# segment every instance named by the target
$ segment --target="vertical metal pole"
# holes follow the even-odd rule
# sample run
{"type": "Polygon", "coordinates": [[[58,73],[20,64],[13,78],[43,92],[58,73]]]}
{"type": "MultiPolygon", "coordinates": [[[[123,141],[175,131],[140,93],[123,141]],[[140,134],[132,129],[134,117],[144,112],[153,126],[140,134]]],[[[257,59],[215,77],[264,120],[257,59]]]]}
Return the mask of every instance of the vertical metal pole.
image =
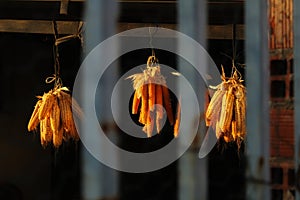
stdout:
{"type": "MultiPolygon", "coordinates": [[[[108,0],[87,0],[85,6],[85,16],[86,26],[84,38],[85,46],[84,50],[85,56],[101,42],[110,36],[115,33],[115,29],[118,15],[116,1],[108,0]]],[[[105,166],[97,160],[83,147],[82,150],[82,156],[81,160],[82,164],[82,199],[93,200],[101,199],[107,197],[116,197],[118,185],[117,173],[116,171],[105,166]]],[[[93,73],[92,69],[85,71],[84,79],[82,82],[82,96],[83,108],[88,107],[86,98],[95,98],[83,94],[90,89],[89,85],[93,82],[91,79],[93,73]]],[[[108,117],[106,109],[110,108],[109,106],[103,107],[100,106],[98,112],[104,113],[102,120],[108,123],[111,121],[111,116],[108,117]]],[[[94,132],[91,127],[89,119],[83,125],[83,130],[88,137],[94,137],[86,133],[94,132]]],[[[104,79],[102,83],[108,92],[113,85],[109,81],[117,77],[113,76],[112,77],[104,79]]],[[[101,105],[110,105],[101,98],[98,100],[101,105]]],[[[94,61],[101,64],[101,57],[106,55],[99,55],[99,59],[94,61]]],[[[116,67],[112,74],[117,75],[118,70],[116,67]]],[[[100,92],[106,92],[105,90],[100,92]]]]}
{"type": "MultiPolygon", "coordinates": [[[[198,159],[198,152],[190,148],[179,160],[179,200],[191,199],[189,200],[198,199],[207,199],[207,182],[208,184],[207,175],[207,158],[198,159]]],[[[204,48],[206,41],[206,25],[207,21],[206,12],[206,0],[179,0],[178,7],[178,11],[179,31],[186,34],[200,43],[204,48]]],[[[199,97],[201,102],[200,104],[204,102],[204,94],[206,90],[196,77],[193,70],[179,61],[178,66],[179,72],[187,75],[191,85],[195,88],[197,88],[196,94],[203,92],[199,97]]],[[[191,47],[189,50],[196,62],[195,63],[199,62],[199,57],[198,52],[191,47]]],[[[181,48],[181,41],[178,41],[179,49],[181,48]]],[[[204,57],[201,61],[201,64],[205,63],[204,57]]],[[[199,132],[205,133],[204,129],[199,132]]],[[[181,90],[179,85],[179,88],[181,91],[185,89],[181,90]]]]}
{"type": "Polygon", "coordinates": [[[300,81],[300,31],[300,1],[298,0],[294,0],[294,32],[294,86],[294,129],[295,147],[295,151],[294,149],[295,154],[295,158],[296,186],[297,186],[296,193],[296,200],[300,200],[299,185],[300,185],[299,181],[299,177],[300,153],[300,100],[300,93],[299,89],[300,81]]]}
{"type": "Polygon", "coordinates": [[[266,200],[270,199],[269,174],[269,145],[270,141],[269,136],[269,64],[268,41],[268,16],[267,1],[255,0],[246,0],[246,75],[247,97],[247,137],[246,141],[247,167],[247,190],[246,195],[249,200],[265,199],[266,200]]]}

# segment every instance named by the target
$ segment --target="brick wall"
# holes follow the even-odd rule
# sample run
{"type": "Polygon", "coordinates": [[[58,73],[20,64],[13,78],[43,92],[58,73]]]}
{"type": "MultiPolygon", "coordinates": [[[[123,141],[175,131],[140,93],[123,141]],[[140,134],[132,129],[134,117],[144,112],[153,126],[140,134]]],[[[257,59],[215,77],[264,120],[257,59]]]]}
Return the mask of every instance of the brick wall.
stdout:
{"type": "Polygon", "coordinates": [[[270,110],[270,145],[270,151],[271,157],[275,157],[288,158],[293,159],[294,153],[294,110],[280,109],[276,109],[274,108],[270,110]]]}

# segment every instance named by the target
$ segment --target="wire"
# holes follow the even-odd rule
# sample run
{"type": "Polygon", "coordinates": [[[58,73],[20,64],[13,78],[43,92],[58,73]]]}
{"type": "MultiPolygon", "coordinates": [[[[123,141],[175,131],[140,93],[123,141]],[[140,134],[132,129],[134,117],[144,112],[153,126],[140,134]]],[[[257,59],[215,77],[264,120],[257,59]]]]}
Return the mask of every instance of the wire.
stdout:
{"type": "Polygon", "coordinates": [[[155,30],[152,34],[151,29],[151,27],[148,28],[149,32],[149,37],[150,37],[149,41],[149,45],[151,49],[151,52],[152,56],[156,56],[155,55],[153,44],[152,41],[153,43],[153,36],[157,33],[158,29],[158,25],[157,27],[156,25],[155,30]]]}

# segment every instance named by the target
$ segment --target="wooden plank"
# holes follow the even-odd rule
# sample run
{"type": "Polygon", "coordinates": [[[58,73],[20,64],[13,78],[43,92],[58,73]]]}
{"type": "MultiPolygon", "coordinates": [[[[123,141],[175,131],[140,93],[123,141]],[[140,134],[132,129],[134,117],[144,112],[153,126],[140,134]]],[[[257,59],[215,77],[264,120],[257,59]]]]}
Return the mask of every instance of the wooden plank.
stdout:
{"type": "MultiPolygon", "coordinates": [[[[232,25],[208,25],[207,28],[207,39],[226,40],[232,40],[233,36],[232,29],[232,25]]],[[[144,27],[150,27],[155,26],[154,24],[146,23],[119,23],[119,29],[118,27],[119,32],[135,28],[144,27]]],[[[244,25],[240,24],[236,25],[236,39],[239,40],[244,40],[244,25]]],[[[159,27],[163,28],[174,29],[172,30],[177,30],[177,25],[175,24],[159,24],[159,27]]],[[[145,35],[146,38],[149,35],[145,35]]]]}
{"type": "MultiPolygon", "coordinates": [[[[118,23],[118,32],[120,32],[136,28],[149,27],[154,27],[158,24],[144,23],[118,23]]],[[[165,28],[175,30],[177,29],[177,25],[175,24],[159,24],[158,27],[163,28],[165,28]]],[[[149,37],[149,35],[146,35],[144,36],[149,37]]]]}
{"type": "Polygon", "coordinates": [[[68,11],[68,8],[69,0],[61,0],[60,7],[60,14],[62,14],[66,15],[68,11]]]}
{"type": "MultiPolygon", "coordinates": [[[[39,20],[0,20],[0,32],[23,33],[46,34],[53,34],[53,21],[39,20]]],[[[232,25],[209,25],[207,29],[207,39],[222,39],[227,40],[225,39],[232,40],[232,25]]],[[[80,21],[57,21],[58,30],[59,34],[76,34],[80,23],[80,21]]],[[[154,24],[146,23],[118,23],[118,31],[120,32],[134,28],[155,26],[154,24]]],[[[236,39],[240,40],[244,40],[244,25],[236,25],[236,39]]],[[[159,27],[171,29],[176,30],[177,28],[176,24],[159,24],[159,27]]],[[[145,37],[149,37],[146,34],[145,37]]]]}
{"type": "MultiPolygon", "coordinates": [[[[48,34],[52,34],[54,33],[53,26],[53,22],[51,21],[35,20],[0,20],[0,32],[22,33],[27,33],[48,34]]],[[[57,26],[59,34],[76,34],[78,29],[80,21],[75,22],[69,21],[57,21],[57,26]]]]}
{"type": "MultiPolygon", "coordinates": [[[[233,38],[233,30],[232,25],[209,25],[208,28],[207,39],[225,39],[232,40],[233,38]]],[[[244,25],[238,24],[240,25],[236,25],[236,39],[239,40],[244,40],[244,25]]]]}

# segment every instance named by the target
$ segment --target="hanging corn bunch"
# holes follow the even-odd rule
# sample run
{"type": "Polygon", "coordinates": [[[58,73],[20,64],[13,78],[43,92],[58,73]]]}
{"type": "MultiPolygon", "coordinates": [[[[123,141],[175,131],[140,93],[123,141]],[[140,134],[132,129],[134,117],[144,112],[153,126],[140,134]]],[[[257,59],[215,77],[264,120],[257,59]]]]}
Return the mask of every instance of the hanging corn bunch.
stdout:
{"type": "MultiPolygon", "coordinates": [[[[141,73],[135,74],[129,77],[133,82],[134,93],[131,114],[139,114],[139,122],[144,125],[143,130],[147,135],[147,137],[151,137],[155,126],[157,133],[160,133],[162,126],[162,122],[164,114],[164,107],[170,124],[173,125],[174,123],[174,118],[172,109],[170,99],[169,91],[166,85],[165,77],[161,74],[160,69],[157,58],[153,55],[148,58],[147,64],[147,68],[141,73]]],[[[178,131],[174,135],[176,138],[178,135],[178,131]]],[[[179,124],[176,125],[179,126],[179,124]]]]}
{"type": "Polygon", "coordinates": [[[28,124],[28,131],[36,131],[40,130],[40,138],[42,146],[45,147],[52,142],[54,147],[58,148],[62,143],[63,141],[67,141],[70,139],[77,141],[79,138],[75,125],[72,112],[72,100],[73,102],[73,110],[78,117],[82,117],[82,112],[80,108],[73,98],[70,96],[69,91],[66,87],[56,87],[55,89],[51,90],[47,93],[42,96],[38,96],[38,100],[35,107],[28,124]]]}
{"type": "Polygon", "coordinates": [[[210,87],[216,90],[210,101],[205,114],[206,125],[212,127],[215,131],[217,139],[223,138],[225,142],[236,142],[240,147],[240,144],[244,139],[246,135],[246,126],[245,122],[246,108],[246,88],[243,86],[241,76],[233,63],[233,71],[231,77],[227,78],[222,65],[222,83],[216,86],[210,87]]]}
{"type": "MultiPolygon", "coordinates": [[[[59,76],[60,67],[59,63],[59,59],[58,46],[61,42],[67,41],[67,39],[71,39],[72,37],[62,40],[56,38],[57,34],[55,34],[54,56],[55,60],[54,65],[54,70],[55,72],[53,77],[49,77],[46,79],[46,83],[50,83],[54,82],[54,88],[48,92],[43,94],[43,96],[38,96],[38,100],[35,106],[32,114],[28,124],[28,131],[40,131],[40,141],[42,146],[45,147],[52,142],[55,148],[57,148],[61,145],[63,141],[67,141],[71,139],[75,141],[79,141],[79,136],[75,126],[75,123],[73,117],[73,111],[77,117],[82,118],[83,114],[79,106],[75,100],[70,96],[68,88],[62,86],[62,82],[59,76]],[[72,102],[73,104],[73,109],[72,108],[72,102]]],[[[54,23],[55,32],[57,32],[56,28],[56,24],[54,23]]]]}

